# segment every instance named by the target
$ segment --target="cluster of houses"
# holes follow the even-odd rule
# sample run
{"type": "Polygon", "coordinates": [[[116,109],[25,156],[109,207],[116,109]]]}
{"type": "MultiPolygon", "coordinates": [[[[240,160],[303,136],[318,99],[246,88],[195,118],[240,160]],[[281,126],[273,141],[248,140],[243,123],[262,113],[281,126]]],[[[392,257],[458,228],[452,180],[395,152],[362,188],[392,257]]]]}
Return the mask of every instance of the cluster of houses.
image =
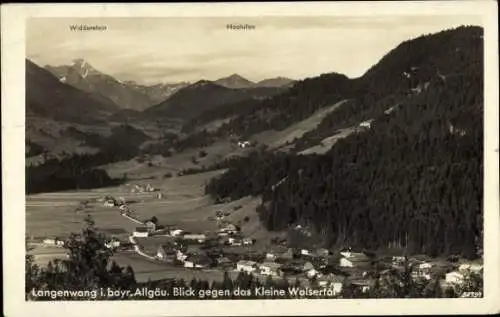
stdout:
{"type": "Polygon", "coordinates": [[[238,147],[243,148],[247,148],[252,146],[252,143],[249,141],[238,141],[237,143],[238,147]]]}
{"type": "Polygon", "coordinates": [[[145,185],[140,185],[136,184],[131,190],[132,193],[140,193],[149,192],[153,192],[158,191],[149,183],[144,186],[145,185]]]}
{"type": "Polygon", "coordinates": [[[61,239],[56,237],[57,238],[47,238],[42,241],[43,244],[47,246],[52,246],[63,247],[65,244],[64,240],[61,239]]]}
{"type": "Polygon", "coordinates": [[[476,263],[465,263],[458,266],[457,270],[446,273],[445,278],[445,283],[449,286],[458,286],[463,285],[471,274],[481,274],[483,270],[483,265],[476,263]]]}
{"type": "Polygon", "coordinates": [[[105,196],[103,200],[104,202],[104,207],[109,207],[109,208],[118,206],[119,207],[123,206],[127,203],[126,202],[125,198],[121,197],[117,198],[110,196],[105,196]]]}

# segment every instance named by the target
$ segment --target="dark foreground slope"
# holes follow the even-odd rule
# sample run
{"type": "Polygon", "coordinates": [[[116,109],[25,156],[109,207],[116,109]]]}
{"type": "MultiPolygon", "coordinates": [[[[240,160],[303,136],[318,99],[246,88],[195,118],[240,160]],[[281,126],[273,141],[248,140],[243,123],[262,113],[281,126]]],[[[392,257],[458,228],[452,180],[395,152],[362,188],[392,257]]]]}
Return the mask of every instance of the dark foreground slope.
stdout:
{"type": "MultiPolygon", "coordinates": [[[[363,248],[404,248],[411,253],[426,253],[431,255],[459,253],[472,259],[482,247],[483,143],[483,57],[482,29],[477,27],[461,27],[405,42],[389,53],[362,77],[345,83],[344,98],[352,99],[353,103],[332,113],[328,124],[321,128],[330,133],[343,125],[368,119],[374,119],[370,128],[339,141],[327,154],[314,156],[257,154],[250,160],[236,161],[228,172],[208,184],[206,191],[214,196],[235,198],[250,194],[263,194],[263,203],[258,210],[263,225],[272,230],[281,230],[298,223],[308,226],[316,233],[318,243],[329,245],[347,245],[363,248]]],[[[282,108],[290,108],[289,114],[297,111],[293,104],[282,104],[282,108]]],[[[250,125],[241,126],[245,131],[251,126],[257,127],[250,116],[250,125]]]]}

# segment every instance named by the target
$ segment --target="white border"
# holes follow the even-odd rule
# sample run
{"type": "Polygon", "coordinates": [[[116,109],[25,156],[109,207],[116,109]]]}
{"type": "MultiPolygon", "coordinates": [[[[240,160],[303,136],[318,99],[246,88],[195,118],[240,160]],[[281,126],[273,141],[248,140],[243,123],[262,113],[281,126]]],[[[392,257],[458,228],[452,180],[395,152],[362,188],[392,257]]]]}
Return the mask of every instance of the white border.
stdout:
{"type": "Polygon", "coordinates": [[[279,315],[349,315],[371,314],[378,315],[401,314],[475,314],[499,312],[499,248],[500,242],[498,161],[498,104],[498,29],[497,6],[495,1],[437,1],[431,2],[403,2],[271,3],[126,4],[74,4],[2,5],[1,25],[2,30],[2,169],[3,230],[4,298],[6,316],[58,316],[62,315],[83,316],[168,316],[279,315]],[[28,17],[144,17],[259,16],[263,15],[286,16],[370,16],[479,15],[483,17],[485,49],[485,126],[484,149],[485,170],[484,177],[485,218],[484,231],[485,297],[481,299],[427,299],[307,300],[157,301],[89,302],[55,302],[45,303],[24,301],[24,233],[25,229],[24,174],[24,125],[25,22],[28,17]]]}

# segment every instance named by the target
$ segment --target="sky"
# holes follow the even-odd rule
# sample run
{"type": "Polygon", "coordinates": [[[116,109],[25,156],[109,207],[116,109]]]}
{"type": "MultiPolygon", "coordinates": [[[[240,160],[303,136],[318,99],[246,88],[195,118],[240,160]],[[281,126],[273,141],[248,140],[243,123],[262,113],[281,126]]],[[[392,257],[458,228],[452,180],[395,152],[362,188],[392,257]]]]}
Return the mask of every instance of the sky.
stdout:
{"type": "Polygon", "coordinates": [[[477,16],[426,16],[373,17],[247,17],[125,18],[35,18],[28,20],[26,32],[26,57],[41,66],[70,64],[74,59],[82,58],[99,71],[109,74],[122,81],[131,80],[144,84],[169,83],[185,81],[193,82],[202,79],[213,80],[236,73],[252,81],[280,76],[298,79],[317,76],[323,73],[336,72],[344,74],[351,78],[360,76],[370,67],[379,61],[384,55],[403,41],[426,34],[462,25],[483,25],[477,16]],[[107,26],[105,31],[71,31],[69,26],[78,24],[107,26]],[[226,24],[248,24],[256,27],[250,30],[227,30],[226,24]]]}

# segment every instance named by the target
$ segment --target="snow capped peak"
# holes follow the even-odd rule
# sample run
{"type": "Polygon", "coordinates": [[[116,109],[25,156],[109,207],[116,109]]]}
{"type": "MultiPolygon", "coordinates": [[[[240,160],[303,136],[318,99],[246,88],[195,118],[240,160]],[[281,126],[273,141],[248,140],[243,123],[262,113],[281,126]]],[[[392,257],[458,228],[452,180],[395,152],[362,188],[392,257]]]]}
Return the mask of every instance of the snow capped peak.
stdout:
{"type": "Polygon", "coordinates": [[[89,74],[98,73],[90,64],[83,59],[79,58],[78,59],[74,59],[73,62],[72,67],[76,70],[77,70],[80,75],[84,78],[86,78],[89,74]]]}

